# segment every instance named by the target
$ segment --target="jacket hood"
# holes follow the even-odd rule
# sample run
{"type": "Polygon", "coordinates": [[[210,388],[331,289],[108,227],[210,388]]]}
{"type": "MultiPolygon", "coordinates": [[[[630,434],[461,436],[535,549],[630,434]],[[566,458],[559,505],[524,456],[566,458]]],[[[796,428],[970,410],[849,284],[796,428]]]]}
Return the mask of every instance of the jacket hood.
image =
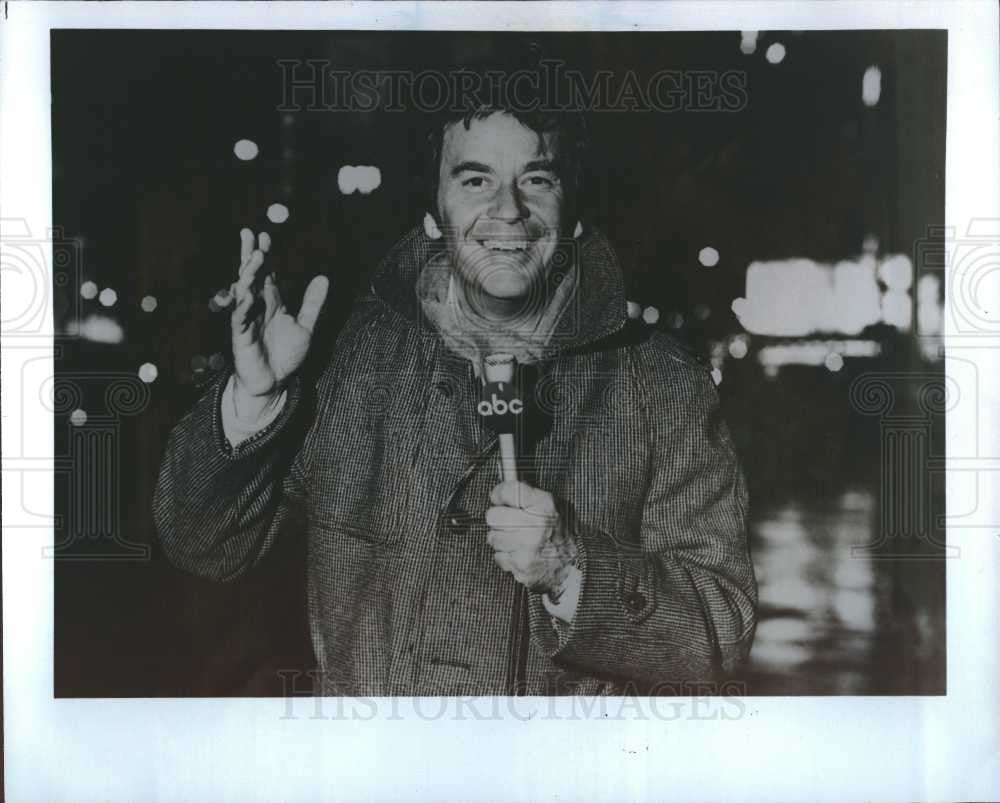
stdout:
{"type": "MultiPolygon", "coordinates": [[[[546,350],[546,357],[592,344],[620,330],[627,320],[627,310],[622,273],[613,249],[605,236],[597,230],[591,230],[582,237],[571,242],[572,270],[576,271],[574,297],[558,321],[546,350]]],[[[395,313],[414,324],[421,323],[433,328],[433,324],[424,314],[419,293],[419,278],[428,262],[441,257],[445,249],[443,241],[430,239],[419,224],[397,242],[380,262],[372,276],[371,289],[376,299],[395,313]]]]}

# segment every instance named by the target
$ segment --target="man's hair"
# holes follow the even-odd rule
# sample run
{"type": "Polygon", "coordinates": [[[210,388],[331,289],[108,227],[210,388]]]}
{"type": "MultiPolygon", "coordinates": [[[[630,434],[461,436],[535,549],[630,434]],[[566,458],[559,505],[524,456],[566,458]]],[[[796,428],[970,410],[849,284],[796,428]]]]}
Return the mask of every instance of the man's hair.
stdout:
{"type": "Polygon", "coordinates": [[[456,67],[449,71],[454,78],[460,74],[466,86],[478,87],[479,91],[460,94],[444,110],[434,114],[426,133],[424,168],[425,186],[429,188],[428,207],[436,216],[440,165],[445,131],[453,124],[463,124],[467,131],[474,120],[483,120],[497,113],[509,114],[540,137],[546,134],[556,134],[558,151],[555,166],[563,186],[567,217],[575,219],[581,215],[586,157],[590,145],[585,117],[580,110],[554,108],[555,99],[547,96],[549,88],[545,79],[545,56],[537,42],[520,40],[504,47],[500,53],[472,65],[456,67]],[[519,81],[513,87],[513,79],[531,72],[539,77],[533,88],[529,82],[519,81]]]}

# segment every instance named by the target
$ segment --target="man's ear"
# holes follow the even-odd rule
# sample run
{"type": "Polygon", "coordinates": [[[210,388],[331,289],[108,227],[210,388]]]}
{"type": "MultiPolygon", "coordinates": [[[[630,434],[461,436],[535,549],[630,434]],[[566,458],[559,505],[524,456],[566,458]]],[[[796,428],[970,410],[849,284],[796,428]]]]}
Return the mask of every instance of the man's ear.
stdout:
{"type": "Polygon", "coordinates": [[[432,240],[438,240],[442,238],[442,233],[435,219],[430,212],[426,212],[423,219],[424,230],[427,236],[432,240]]]}

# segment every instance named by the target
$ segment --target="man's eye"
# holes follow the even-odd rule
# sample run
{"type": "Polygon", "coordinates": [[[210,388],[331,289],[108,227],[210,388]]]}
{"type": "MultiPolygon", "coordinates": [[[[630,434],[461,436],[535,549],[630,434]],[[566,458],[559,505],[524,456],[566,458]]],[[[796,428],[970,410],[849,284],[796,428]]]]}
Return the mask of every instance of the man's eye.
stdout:
{"type": "Polygon", "coordinates": [[[530,175],[525,180],[525,184],[533,188],[540,188],[545,189],[554,187],[556,183],[554,179],[544,175],[530,175]]]}
{"type": "Polygon", "coordinates": [[[462,180],[462,186],[472,189],[480,189],[485,187],[487,179],[482,176],[475,176],[462,180]]]}

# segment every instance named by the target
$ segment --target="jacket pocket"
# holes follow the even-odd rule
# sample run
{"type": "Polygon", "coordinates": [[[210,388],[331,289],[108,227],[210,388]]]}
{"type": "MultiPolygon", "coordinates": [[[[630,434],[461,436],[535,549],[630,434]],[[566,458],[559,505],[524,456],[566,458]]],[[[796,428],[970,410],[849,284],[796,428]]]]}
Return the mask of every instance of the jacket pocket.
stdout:
{"type": "Polygon", "coordinates": [[[342,540],[347,543],[360,543],[380,545],[394,544],[402,541],[404,537],[403,527],[397,514],[391,510],[383,510],[374,504],[370,508],[359,510],[353,514],[336,513],[325,510],[315,510],[310,513],[310,529],[316,529],[322,533],[326,541],[342,540]]]}

